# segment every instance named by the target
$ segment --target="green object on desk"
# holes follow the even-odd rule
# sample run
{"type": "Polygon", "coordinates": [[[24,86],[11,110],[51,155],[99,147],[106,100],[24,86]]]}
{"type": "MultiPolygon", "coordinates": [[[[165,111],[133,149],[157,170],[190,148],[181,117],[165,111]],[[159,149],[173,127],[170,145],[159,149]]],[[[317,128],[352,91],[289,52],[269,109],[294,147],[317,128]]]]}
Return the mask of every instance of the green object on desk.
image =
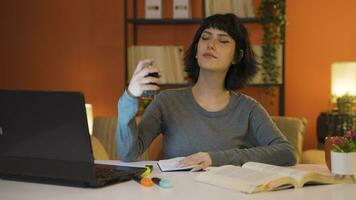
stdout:
{"type": "Polygon", "coordinates": [[[141,177],[146,177],[150,176],[151,173],[153,169],[153,166],[151,165],[145,165],[145,169],[146,167],[145,171],[141,174],[141,177]]]}

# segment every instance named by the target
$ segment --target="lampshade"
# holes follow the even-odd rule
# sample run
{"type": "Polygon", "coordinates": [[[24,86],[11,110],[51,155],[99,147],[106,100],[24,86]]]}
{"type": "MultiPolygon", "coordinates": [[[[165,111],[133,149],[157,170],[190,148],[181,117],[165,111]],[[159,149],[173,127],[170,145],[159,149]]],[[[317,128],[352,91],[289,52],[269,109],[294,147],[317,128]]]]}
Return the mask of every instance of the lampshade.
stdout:
{"type": "Polygon", "coordinates": [[[353,96],[356,96],[356,62],[337,62],[332,64],[332,77],[331,81],[332,87],[332,93],[333,97],[338,97],[342,96],[346,94],[353,96]]]}
{"type": "Polygon", "coordinates": [[[86,110],[87,119],[90,136],[91,135],[93,134],[93,109],[91,104],[85,104],[86,110]]]}

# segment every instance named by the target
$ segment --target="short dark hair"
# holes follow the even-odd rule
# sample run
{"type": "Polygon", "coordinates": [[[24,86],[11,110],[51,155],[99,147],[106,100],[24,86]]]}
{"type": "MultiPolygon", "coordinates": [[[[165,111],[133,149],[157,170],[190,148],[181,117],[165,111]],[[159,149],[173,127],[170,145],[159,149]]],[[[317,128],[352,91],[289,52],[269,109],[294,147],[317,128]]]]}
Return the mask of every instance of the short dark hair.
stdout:
{"type": "Polygon", "coordinates": [[[236,62],[236,64],[232,64],[229,68],[225,78],[224,85],[227,90],[235,90],[243,87],[257,72],[257,63],[255,58],[255,54],[252,49],[251,46],[247,30],[246,29],[240,20],[236,15],[228,13],[229,14],[219,14],[213,15],[204,19],[201,25],[197,31],[193,39],[192,43],[187,51],[184,59],[185,63],[185,70],[187,73],[189,79],[194,83],[196,83],[198,79],[200,68],[197,61],[196,57],[197,51],[197,46],[202,33],[205,29],[210,28],[218,29],[227,33],[233,38],[236,43],[234,59],[236,62]],[[241,49],[244,52],[241,59],[241,49]]]}

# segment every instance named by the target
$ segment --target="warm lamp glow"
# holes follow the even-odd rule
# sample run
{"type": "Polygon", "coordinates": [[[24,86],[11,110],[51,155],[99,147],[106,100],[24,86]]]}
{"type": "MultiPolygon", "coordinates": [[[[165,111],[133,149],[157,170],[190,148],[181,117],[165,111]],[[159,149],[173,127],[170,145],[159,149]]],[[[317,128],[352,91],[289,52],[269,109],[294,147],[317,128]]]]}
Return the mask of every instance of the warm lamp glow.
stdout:
{"type": "Polygon", "coordinates": [[[340,97],[346,94],[353,96],[356,96],[356,62],[338,62],[332,64],[332,82],[331,80],[332,88],[332,93],[333,97],[340,97]]]}
{"type": "Polygon", "coordinates": [[[90,136],[91,135],[93,134],[93,109],[91,104],[85,104],[86,110],[87,119],[90,136]]]}

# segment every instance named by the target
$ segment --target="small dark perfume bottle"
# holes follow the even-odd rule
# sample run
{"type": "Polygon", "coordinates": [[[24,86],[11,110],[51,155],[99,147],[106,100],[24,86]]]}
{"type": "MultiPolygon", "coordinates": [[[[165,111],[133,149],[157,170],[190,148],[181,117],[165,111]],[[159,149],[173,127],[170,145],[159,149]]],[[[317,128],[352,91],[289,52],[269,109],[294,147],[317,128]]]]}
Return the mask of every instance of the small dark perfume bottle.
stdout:
{"type": "MultiPolygon", "coordinates": [[[[145,99],[153,99],[154,97],[157,93],[157,91],[153,90],[145,90],[144,92],[143,90],[142,98],[145,99]]],[[[145,76],[146,77],[150,76],[151,77],[155,77],[159,78],[159,73],[157,72],[152,72],[154,73],[150,73],[145,76]]],[[[153,62],[152,62],[148,64],[147,67],[148,67],[152,66],[153,62]]],[[[151,83],[147,83],[150,84],[156,85],[158,84],[153,82],[151,83]]]]}

